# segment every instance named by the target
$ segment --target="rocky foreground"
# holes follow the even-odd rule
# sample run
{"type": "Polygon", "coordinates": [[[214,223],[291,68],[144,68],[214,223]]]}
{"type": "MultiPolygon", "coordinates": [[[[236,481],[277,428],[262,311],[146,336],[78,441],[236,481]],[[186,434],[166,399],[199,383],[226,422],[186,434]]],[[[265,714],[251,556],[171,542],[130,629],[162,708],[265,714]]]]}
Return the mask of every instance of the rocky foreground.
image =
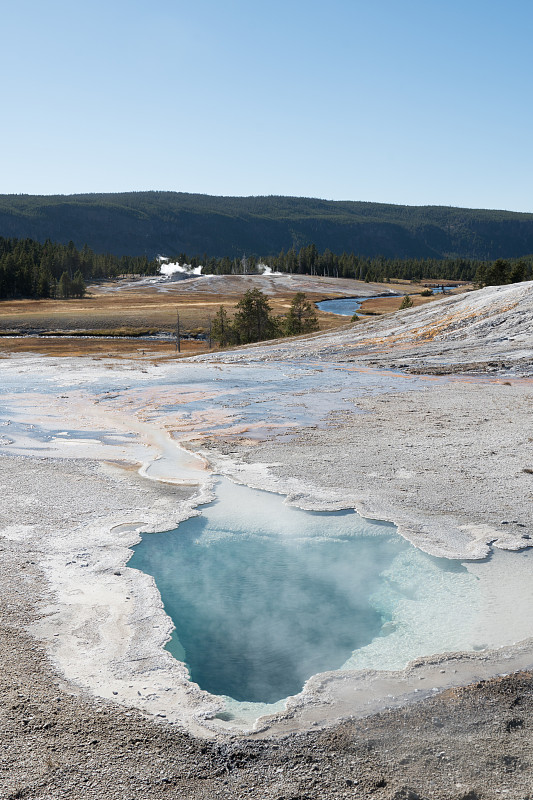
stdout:
{"type": "Polygon", "coordinates": [[[35,618],[34,599],[42,590],[37,567],[16,543],[10,542],[0,551],[2,621],[0,639],[3,667],[0,679],[0,740],[2,752],[0,767],[0,795],[3,799],[26,798],[113,799],[146,798],[254,798],[326,800],[330,798],[375,798],[379,800],[414,800],[428,798],[468,800],[508,797],[524,800],[532,796],[532,756],[533,684],[530,673],[519,673],[442,694],[428,701],[356,721],[347,721],[325,730],[276,739],[235,738],[222,742],[198,740],[164,723],[76,693],[54,671],[44,651],[23,629],[35,618]]]}
{"type": "MultiPolygon", "coordinates": [[[[443,692],[427,700],[356,719],[346,718],[325,728],[283,735],[199,739],[158,717],[88,695],[63,677],[33,632],[54,604],[40,566],[51,528],[86,525],[102,514],[104,503],[126,509],[141,501],[150,507],[169,502],[172,487],[103,472],[97,464],[1,456],[0,471],[3,504],[0,510],[0,647],[2,670],[0,677],[0,798],[84,799],[95,798],[271,798],[275,800],[365,798],[380,800],[531,800],[533,796],[533,675],[525,670],[443,692]],[[75,490],[63,491],[67,480],[75,490]]],[[[454,383],[452,388],[428,391],[420,401],[427,415],[405,395],[365,399],[365,410],[376,432],[370,452],[362,450],[362,415],[336,418],[313,439],[296,437],[290,447],[268,443],[251,449],[243,443],[217,443],[215,456],[246,462],[276,463],[279,480],[288,480],[305,466],[307,480],[328,490],[341,476],[347,488],[356,463],[360,465],[350,491],[367,475],[366,502],[380,495],[392,515],[403,505],[406,525],[416,531],[415,508],[422,497],[437,525],[449,515],[457,529],[471,518],[473,525],[498,529],[507,537],[521,538],[530,525],[533,493],[530,431],[533,305],[533,284],[482,290],[478,295],[446,299],[423,309],[348,328],[343,332],[218,356],[230,360],[309,358],[343,360],[446,372],[472,367],[476,374],[489,372],[498,379],[483,394],[483,384],[454,383]],[[464,473],[451,474],[446,453],[453,453],[464,473]],[[471,431],[470,445],[456,455],[466,429],[471,431]],[[350,439],[351,462],[343,449],[341,433],[350,439]],[[457,420],[453,436],[446,428],[455,413],[457,420]]]]}
{"type": "Polygon", "coordinates": [[[70,798],[116,798],[261,798],[284,799],[373,798],[380,800],[415,800],[425,798],[464,800],[506,797],[531,798],[532,756],[533,683],[530,674],[520,673],[448,692],[429,701],[357,721],[347,721],[326,730],[269,740],[233,739],[223,742],[198,740],[170,726],[107,703],[72,694],[71,687],[65,686],[36,642],[20,629],[33,619],[32,597],[40,590],[36,568],[13,543],[0,552],[2,619],[0,638],[3,666],[0,682],[0,735],[1,739],[0,790],[1,798],[70,798]]]}
{"type": "MultiPolygon", "coordinates": [[[[403,369],[414,372],[430,374],[447,374],[466,371],[471,374],[493,374],[510,372],[522,376],[532,376],[533,328],[533,281],[487,288],[444,298],[421,307],[376,318],[368,318],[329,333],[271,344],[267,347],[261,344],[219,355],[218,360],[230,363],[253,360],[270,360],[320,359],[329,362],[354,362],[361,365],[403,369]]],[[[216,360],[216,355],[196,357],[201,360],[216,360]]]]}

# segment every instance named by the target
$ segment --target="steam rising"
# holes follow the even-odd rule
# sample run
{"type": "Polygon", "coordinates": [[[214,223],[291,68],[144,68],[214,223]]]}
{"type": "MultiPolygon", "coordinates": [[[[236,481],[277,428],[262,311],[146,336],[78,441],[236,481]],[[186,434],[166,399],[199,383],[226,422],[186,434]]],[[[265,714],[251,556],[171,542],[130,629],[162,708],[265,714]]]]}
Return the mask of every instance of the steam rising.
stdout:
{"type": "Polygon", "coordinates": [[[356,512],[311,513],[285,505],[281,496],[222,481],[217,488],[217,501],[202,508],[202,515],[183,522],[174,532],[144,535],[129,564],[155,576],[167,612],[177,627],[168,649],[188,666],[192,680],[211,693],[226,696],[231,716],[264,713],[256,704],[272,704],[298,692],[313,674],[336,669],[400,669],[417,656],[500,647],[533,635],[530,617],[515,610],[532,606],[531,551],[516,553],[495,552],[490,561],[465,563],[432,557],[413,547],[397,534],[394,525],[362,519],[356,512]]]}
{"type": "Polygon", "coordinates": [[[367,644],[380,633],[384,618],[369,600],[380,584],[380,574],[408,544],[394,534],[394,527],[368,522],[353,512],[322,514],[304,512],[284,505],[280,496],[255,491],[223,481],[218,490],[219,501],[203,508],[203,515],[183,522],[175,532],[146,536],[130,563],[155,576],[167,611],[177,628],[169,648],[174,655],[188,664],[192,680],[211,693],[229,696],[237,700],[272,703],[300,691],[307,679],[318,672],[340,668],[354,650],[367,644]]]}
{"type": "Polygon", "coordinates": [[[200,265],[194,268],[189,264],[185,264],[181,265],[177,262],[167,263],[164,259],[160,258],[160,274],[167,277],[178,273],[183,275],[192,277],[201,275],[203,267],[200,265]]]}

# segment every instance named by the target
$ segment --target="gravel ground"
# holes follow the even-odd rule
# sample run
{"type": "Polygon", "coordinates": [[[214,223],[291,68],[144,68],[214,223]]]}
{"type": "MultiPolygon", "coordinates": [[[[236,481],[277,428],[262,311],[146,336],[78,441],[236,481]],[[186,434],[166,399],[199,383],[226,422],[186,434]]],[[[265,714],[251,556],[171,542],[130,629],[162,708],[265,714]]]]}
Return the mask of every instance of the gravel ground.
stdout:
{"type": "Polygon", "coordinates": [[[267,798],[278,799],[375,798],[379,800],[415,800],[422,798],[445,800],[486,800],[506,796],[522,800],[533,797],[531,783],[533,687],[530,674],[520,673],[443,694],[426,702],[355,721],[347,721],[327,730],[269,739],[233,738],[223,743],[196,739],[172,726],[79,694],[57,674],[41,646],[23,630],[36,616],[35,600],[44,590],[34,554],[19,543],[7,540],[0,551],[2,621],[0,635],[3,668],[0,680],[0,797],[7,799],[108,798],[267,798]]]}
{"type": "MultiPolygon", "coordinates": [[[[328,798],[376,798],[380,800],[490,800],[507,796],[516,800],[533,800],[532,738],[533,675],[524,671],[444,691],[430,699],[356,719],[346,719],[323,729],[280,735],[199,739],[163,719],[90,696],[60,673],[35,632],[54,606],[42,566],[51,529],[108,524],[111,513],[132,515],[137,508],[161,508],[163,516],[185,499],[184,490],[145,481],[131,473],[116,474],[93,463],[2,456],[0,460],[0,481],[3,503],[0,513],[0,650],[3,667],[0,677],[0,798],[32,798],[272,798],[278,800],[328,798]]],[[[435,532],[444,525],[456,548],[472,546],[478,556],[489,541],[504,547],[521,546],[530,533],[532,488],[531,437],[531,382],[507,375],[531,375],[531,283],[515,290],[483,292],[484,310],[473,323],[464,299],[442,300],[442,315],[460,311],[445,333],[426,335],[438,322],[435,302],[417,318],[412,311],[400,322],[371,323],[374,344],[355,344],[349,353],[341,338],[306,339],[301,349],[284,345],[227,354],[228,361],[291,358],[359,359],[391,366],[402,352],[410,369],[452,371],[469,363],[505,375],[497,382],[428,384],[428,391],[367,398],[359,404],[365,415],[344,409],[329,419],[330,425],[281,443],[207,442],[206,450],[228,472],[266,475],[278,488],[286,486],[305,502],[352,502],[370,514],[397,520],[404,534],[429,550],[439,543],[435,532]],[[387,349],[378,340],[408,323],[411,332],[387,349]],[[410,347],[421,327],[427,332],[410,347]]]]}
{"type": "Polygon", "coordinates": [[[488,287],[477,291],[444,298],[421,307],[361,321],[327,333],[271,343],[267,346],[258,344],[216,355],[197,356],[195,360],[232,363],[262,361],[321,360],[330,363],[339,362],[406,370],[417,373],[446,374],[466,371],[473,374],[507,374],[533,377],[533,281],[508,286],[488,287]]]}
{"type": "Polygon", "coordinates": [[[1,738],[0,791],[1,798],[170,798],[337,798],[366,797],[401,800],[431,798],[473,800],[477,798],[530,798],[533,694],[530,675],[520,674],[445,694],[428,702],[356,722],[346,722],[331,730],[288,737],[280,740],[232,740],[223,744],[198,740],[171,727],[142,718],[139,713],[71,694],[55,673],[41,648],[20,630],[21,622],[30,622],[34,614],[31,599],[39,589],[39,576],[21,548],[12,544],[0,552],[2,613],[0,640],[4,666],[1,678],[0,734],[1,738]]]}
{"type": "Polygon", "coordinates": [[[289,441],[269,441],[257,444],[243,441],[213,439],[201,449],[220,469],[238,480],[258,471],[257,488],[270,488],[290,495],[299,505],[353,507],[366,516],[393,521],[406,538],[433,555],[455,558],[481,558],[491,551],[487,542],[507,550],[528,546],[533,534],[531,511],[533,504],[533,387],[530,381],[471,382],[455,380],[435,383],[429,380],[424,391],[383,394],[355,400],[353,408],[331,413],[326,428],[302,429],[289,441]]]}
{"type": "Polygon", "coordinates": [[[284,736],[229,737],[224,741],[198,739],[168,722],[87,695],[60,675],[40,642],[27,633],[43,616],[50,600],[39,562],[45,545],[46,527],[41,521],[49,518],[51,526],[66,526],[83,504],[83,525],[102,515],[102,497],[123,512],[135,505],[171,505],[182,500],[183,490],[106,473],[94,463],[5,457],[0,459],[4,505],[2,524],[9,534],[0,541],[1,606],[0,645],[3,667],[0,679],[0,797],[6,798],[209,798],[216,797],[239,798],[376,798],[380,800],[415,800],[419,798],[470,800],[507,796],[523,800],[533,798],[531,761],[533,686],[531,673],[519,673],[448,691],[423,702],[340,723],[327,729],[284,736]],[[38,522],[33,530],[36,506],[28,501],[40,485],[38,522]],[[6,509],[17,508],[19,529],[9,525],[6,509]],[[62,490],[67,479],[76,488],[68,497],[62,490]]]}

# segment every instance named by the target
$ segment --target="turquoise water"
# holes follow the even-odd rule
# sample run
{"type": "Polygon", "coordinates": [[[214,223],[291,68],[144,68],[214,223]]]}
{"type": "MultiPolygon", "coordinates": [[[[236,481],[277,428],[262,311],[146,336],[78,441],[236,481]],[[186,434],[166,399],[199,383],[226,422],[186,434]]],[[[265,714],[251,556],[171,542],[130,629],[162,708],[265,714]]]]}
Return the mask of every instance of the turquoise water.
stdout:
{"type": "Polygon", "coordinates": [[[224,479],[217,487],[217,501],[202,507],[202,514],[181,523],[175,531],[144,535],[128,565],[154,576],[166,611],[177,627],[167,647],[177,659],[186,662],[192,680],[211,693],[253,703],[272,703],[299,692],[308,678],[317,673],[340,668],[356,653],[395,630],[394,606],[413,592],[411,584],[403,586],[393,567],[415,553],[426,569],[448,574],[466,572],[458,562],[442,562],[420,553],[396,534],[394,525],[366,520],[351,511],[328,513],[307,512],[285,505],[281,496],[232,484],[224,479]]]}
{"type": "Polygon", "coordinates": [[[340,315],[351,316],[358,311],[361,305],[364,301],[369,299],[368,295],[367,297],[353,298],[343,298],[321,301],[316,304],[318,308],[323,311],[340,315]]]}
{"type": "MultiPolygon", "coordinates": [[[[393,526],[363,520],[354,513],[314,514],[287,507],[280,496],[220,482],[216,502],[202,508],[202,516],[182,523],[176,531],[144,536],[129,564],[155,576],[166,610],[177,627],[168,650],[188,664],[192,678],[205,689],[226,696],[224,716],[252,720],[273,709],[263,705],[299,691],[308,676],[329,669],[399,670],[417,656],[500,647],[533,636],[532,616],[523,611],[533,605],[533,550],[516,553],[496,551],[487,561],[461,563],[432,558],[398,537],[393,526]]],[[[102,404],[102,409],[137,411],[149,422],[152,414],[158,430],[179,428],[180,420],[189,421],[194,432],[226,426],[220,419],[227,410],[233,422],[285,425],[323,425],[329,412],[360,397],[400,390],[420,390],[426,385],[423,378],[312,363],[273,363],[253,366],[180,363],[148,369],[147,373],[91,366],[91,370],[59,369],[55,362],[40,361],[36,372],[33,358],[3,362],[0,386],[0,452],[24,452],[51,447],[54,440],[96,438],[107,444],[119,444],[133,435],[114,430],[84,429],[75,402],[68,423],[61,406],[35,421],[30,397],[35,393],[61,398],[73,391],[102,404]]]]}
{"type": "Polygon", "coordinates": [[[305,512],[285,504],[282,496],[221,480],[216,488],[216,501],[201,507],[201,515],[188,520],[171,532],[143,535],[128,565],[154,576],[166,610],[177,628],[167,646],[172,654],[187,665],[192,680],[202,688],[225,699],[221,718],[249,721],[282,708],[284,698],[298,693],[311,675],[332,670],[399,670],[418,657],[454,652],[493,649],[529,638],[533,633],[530,616],[522,611],[533,603],[532,550],[517,552],[495,551],[489,560],[466,562],[432,557],[406,542],[391,524],[368,520],[351,511],[328,513],[305,512]]]}
{"type": "MultiPolygon", "coordinates": [[[[366,297],[342,298],[321,301],[317,303],[317,307],[321,310],[330,313],[347,316],[351,316],[358,311],[363,302],[372,298],[372,296],[364,296],[366,297]]],[[[399,296],[393,293],[390,293],[386,295],[377,295],[380,296],[399,296]]]]}

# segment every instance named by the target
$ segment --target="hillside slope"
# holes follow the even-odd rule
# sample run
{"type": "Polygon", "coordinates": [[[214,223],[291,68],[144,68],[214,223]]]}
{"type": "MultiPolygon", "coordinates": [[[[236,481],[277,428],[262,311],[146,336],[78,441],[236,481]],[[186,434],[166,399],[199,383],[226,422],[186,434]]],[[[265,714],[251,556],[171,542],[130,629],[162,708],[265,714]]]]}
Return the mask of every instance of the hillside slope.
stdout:
{"type": "Polygon", "coordinates": [[[413,207],[372,203],[284,197],[225,197],[169,192],[139,192],[134,193],[55,196],[0,195],[0,236],[54,240],[65,243],[72,239],[78,247],[86,243],[97,252],[154,256],[158,254],[176,255],[181,252],[211,256],[272,255],[280,251],[315,243],[319,250],[345,251],[367,256],[428,258],[453,257],[488,259],[518,256],[533,253],[533,214],[433,206],[413,207]]]}
{"type": "Polygon", "coordinates": [[[220,354],[218,358],[225,361],[245,360],[294,360],[298,358],[326,358],[330,361],[346,362],[353,361],[368,365],[422,372],[444,373],[470,371],[533,376],[533,281],[502,286],[493,286],[464,294],[447,297],[414,309],[401,311],[368,321],[355,323],[334,331],[296,340],[286,340],[266,346],[251,346],[253,353],[248,349],[220,354]]]}

